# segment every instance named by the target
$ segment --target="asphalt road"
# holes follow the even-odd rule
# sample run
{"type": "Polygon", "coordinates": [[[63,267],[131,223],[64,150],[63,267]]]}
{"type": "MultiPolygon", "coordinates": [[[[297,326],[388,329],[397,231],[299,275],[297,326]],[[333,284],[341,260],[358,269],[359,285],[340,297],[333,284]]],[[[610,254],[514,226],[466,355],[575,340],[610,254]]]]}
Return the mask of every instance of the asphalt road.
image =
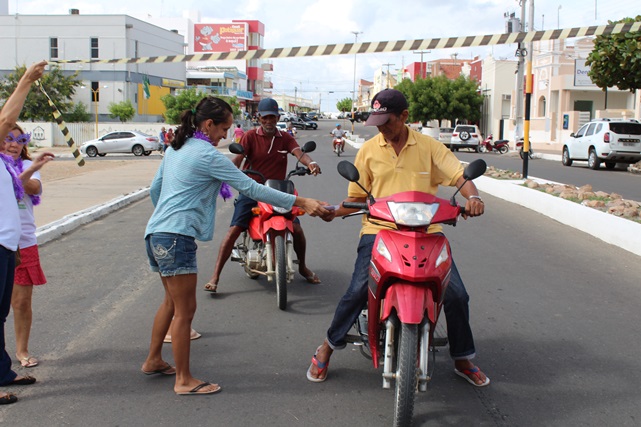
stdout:
{"type": "MultiPolygon", "coordinates": [[[[19,393],[21,402],[0,408],[0,422],[26,427],[47,425],[268,426],[384,426],[392,423],[393,391],[381,389],[381,377],[353,346],[334,355],[326,383],[312,384],[304,376],[315,348],[320,343],[352,271],[360,218],[338,219],[330,224],[306,216],[302,220],[308,238],[308,264],[324,281],[313,287],[298,277],[290,287],[288,311],[278,311],[273,286],[246,278],[238,264],[228,263],[216,297],[198,290],[198,309],[193,326],[204,336],[192,344],[192,372],[199,378],[220,383],[224,391],[214,396],[175,396],[172,378],[144,376],[139,370],[147,350],[152,319],[163,293],[158,277],[148,271],[142,236],[152,205],[146,199],[41,247],[41,258],[50,283],[34,291],[34,322],[30,350],[41,359],[41,365],[28,371],[40,380],[35,386],[4,388],[19,393]]],[[[446,229],[458,264],[471,296],[471,317],[478,353],[477,362],[493,380],[489,388],[475,389],[454,375],[446,350],[438,354],[434,378],[427,392],[418,395],[415,413],[416,425],[534,426],[547,425],[581,426],[636,425],[641,417],[638,360],[641,348],[638,336],[641,264],[638,257],[533,212],[490,196],[484,196],[488,214],[446,229]]],[[[329,136],[324,141],[305,131],[320,144],[313,156],[325,170],[320,177],[300,177],[295,181],[300,193],[336,203],[344,198],[347,183],[334,171],[338,161],[356,155],[349,146],[340,160],[330,152],[329,136]]],[[[227,228],[233,204],[220,202],[214,241],[199,243],[200,284],[209,279],[220,240],[227,228]]],[[[13,354],[11,315],[7,323],[8,351],[13,354]]],[[[166,345],[166,357],[171,360],[170,346],[166,345]]]]}

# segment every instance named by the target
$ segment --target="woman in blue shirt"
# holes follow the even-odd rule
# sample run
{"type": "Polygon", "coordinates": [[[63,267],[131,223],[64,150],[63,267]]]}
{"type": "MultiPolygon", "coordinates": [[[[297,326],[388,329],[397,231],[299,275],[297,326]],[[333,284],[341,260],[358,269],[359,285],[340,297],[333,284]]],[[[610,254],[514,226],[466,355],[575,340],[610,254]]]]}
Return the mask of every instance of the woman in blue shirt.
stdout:
{"type": "Polygon", "coordinates": [[[288,208],[295,204],[313,216],[327,214],[321,202],[276,191],[255,182],[244,174],[224,155],[214,148],[227,133],[233,123],[232,109],[224,100],[213,97],[206,97],[192,110],[186,110],[181,117],[181,124],[153,180],[150,191],[151,199],[155,208],[146,228],[145,237],[148,257],[152,271],[159,272],[165,291],[165,297],[155,316],[149,353],[141,369],[146,374],[176,375],[174,391],[180,395],[210,394],[222,390],[219,385],[199,380],[191,375],[189,365],[191,323],[196,309],[196,295],[197,273],[195,240],[210,241],[213,236],[217,196],[224,181],[246,196],[278,206],[288,208]],[[175,368],[163,360],[161,352],[164,338],[172,321],[172,346],[175,368]]]}

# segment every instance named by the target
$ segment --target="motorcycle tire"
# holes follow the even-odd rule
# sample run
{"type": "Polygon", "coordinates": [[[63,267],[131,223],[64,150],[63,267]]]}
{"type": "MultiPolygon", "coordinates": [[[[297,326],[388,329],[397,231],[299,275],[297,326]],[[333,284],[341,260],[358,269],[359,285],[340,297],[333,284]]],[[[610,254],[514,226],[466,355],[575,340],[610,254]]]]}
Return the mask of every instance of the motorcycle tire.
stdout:
{"type": "Polygon", "coordinates": [[[504,145],[500,147],[498,151],[499,151],[500,154],[504,154],[508,153],[509,150],[507,146],[504,145]]]}
{"type": "Polygon", "coordinates": [[[402,323],[400,331],[395,387],[395,403],[394,426],[399,427],[412,425],[413,412],[418,379],[417,372],[418,342],[418,325],[402,323]]]}
{"type": "Polygon", "coordinates": [[[286,250],[284,238],[282,235],[277,235],[274,240],[274,256],[276,291],[278,308],[281,310],[286,310],[287,300],[287,273],[286,250]]]}

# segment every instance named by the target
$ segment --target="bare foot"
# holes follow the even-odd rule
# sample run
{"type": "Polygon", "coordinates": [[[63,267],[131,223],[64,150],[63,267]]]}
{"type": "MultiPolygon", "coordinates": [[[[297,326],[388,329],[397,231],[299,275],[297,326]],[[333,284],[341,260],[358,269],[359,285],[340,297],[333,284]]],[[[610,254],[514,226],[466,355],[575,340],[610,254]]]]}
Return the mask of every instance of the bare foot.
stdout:
{"type": "Polygon", "coordinates": [[[320,278],[311,270],[305,266],[301,266],[300,268],[299,266],[299,273],[306,279],[308,283],[313,284],[320,284],[321,282],[320,278]]]}
{"type": "Polygon", "coordinates": [[[192,378],[188,383],[180,386],[176,385],[174,388],[175,393],[181,395],[213,394],[221,390],[221,387],[217,384],[205,382],[192,378]]]}
{"type": "Polygon", "coordinates": [[[174,375],[177,371],[170,364],[162,360],[160,360],[155,362],[147,361],[144,362],[141,368],[142,372],[148,375],[157,374],[170,375],[174,375]]]}

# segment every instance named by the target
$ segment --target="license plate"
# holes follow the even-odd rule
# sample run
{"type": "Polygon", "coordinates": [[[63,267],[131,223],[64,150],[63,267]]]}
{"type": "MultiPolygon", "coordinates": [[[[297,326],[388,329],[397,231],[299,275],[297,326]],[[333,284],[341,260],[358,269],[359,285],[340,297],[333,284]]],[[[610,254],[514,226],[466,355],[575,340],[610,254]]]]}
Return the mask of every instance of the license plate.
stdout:
{"type": "Polygon", "coordinates": [[[637,144],[638,143],[632,142],[623,142],[623,146],[636,146],[637,144]]]}

